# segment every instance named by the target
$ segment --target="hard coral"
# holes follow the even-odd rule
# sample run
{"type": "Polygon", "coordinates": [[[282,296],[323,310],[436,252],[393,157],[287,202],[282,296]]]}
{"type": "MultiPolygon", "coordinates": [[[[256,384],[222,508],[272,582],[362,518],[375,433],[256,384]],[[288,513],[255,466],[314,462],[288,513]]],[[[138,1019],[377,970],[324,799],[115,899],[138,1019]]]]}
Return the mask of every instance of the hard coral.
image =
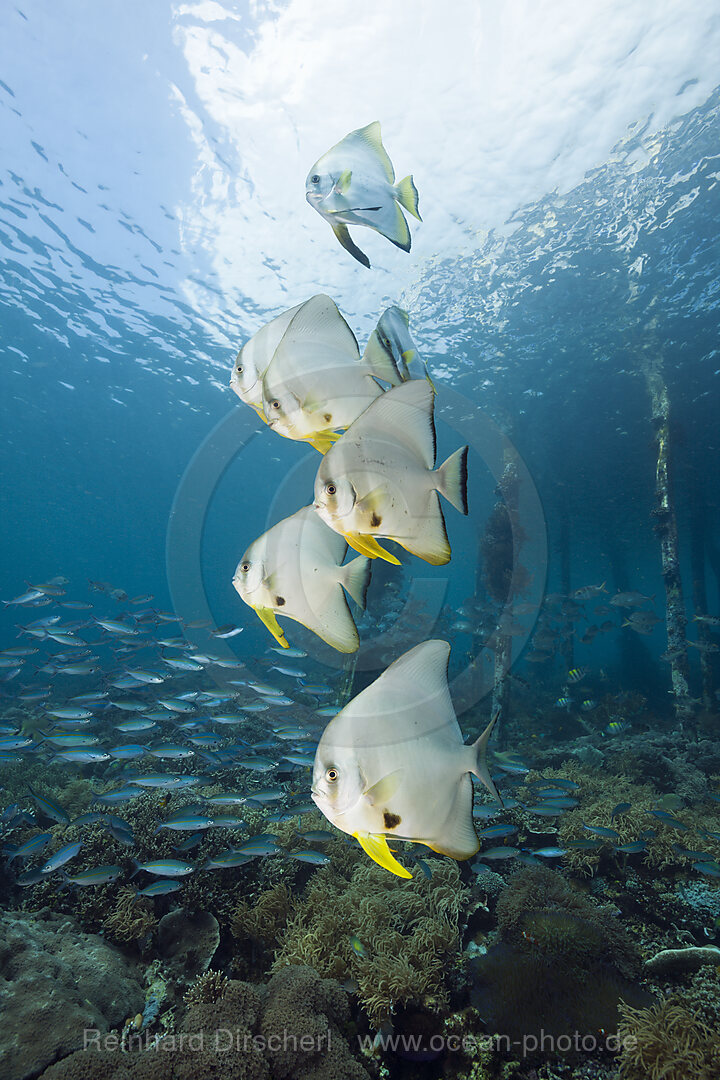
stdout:
{"type": "Polygon", "coordinates": [[[94,1029],[101,1033],[137,1013],[142,1004],[143,994],[135,969],[120,952],[97,935],[86,935],[67,917],[46,910],[38,913],[8,912],[0,915],[0,1008],[3,1020],[0,1041],[0,1071],[4,1080],[18,1080],[37,1075],[50,1063],[82,1046],[84,1029],[94,1029]]]}
{"type": "Polygon", "coordinates": [[[456,864],[428,859],[433,878],[417,877],[400,885],[396,879],[372,864],[356,864],[348,881],[331,865],[314,875],[282,937],[273,968],[278,971],[288,964],[308,964],[323,976],[356,981],[360,1004],[377,1026],[387,1019],[398,1005],[411,1001],[437,1010],[446,1006],[448,998],[448,963],[459,954],[459,916],[468,891],[461,886],[456,864]],[[352,938],[360,942],[360,949],[353,945],[352,938]]]}
{"type": "Polygon", "coordinates": [[[196,1001],[190,1005],[180,1030],[168,1035],[148,1047],[142,1037],[114,1047],[92,1047],[69,1056],[42,1074],[42,1080],[272,1080],[369,1080],[366,1072],[353,1056],[343,1031],[349,1020],[349,1010],[345,994],[338,985],[305,968],[288,968],[274,976],[264,988],[228,979],[221,997],[216,1002],[196,1001]]]}

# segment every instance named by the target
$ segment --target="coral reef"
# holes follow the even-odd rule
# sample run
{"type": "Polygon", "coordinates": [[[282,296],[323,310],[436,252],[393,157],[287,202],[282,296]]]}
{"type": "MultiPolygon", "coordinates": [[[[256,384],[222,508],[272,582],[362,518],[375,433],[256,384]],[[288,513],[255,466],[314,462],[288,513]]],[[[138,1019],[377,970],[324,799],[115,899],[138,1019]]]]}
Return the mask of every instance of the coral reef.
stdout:
{"type": "Polygon", "coordinates": [[[238,943],[235,962],[244,977],[249,977],[256,968],[260,967],[260,974],[266,970],[265,960],[272,960],[272,951],[276,948],[280,935],[295,907],[295,901],[288,887],[281,883],[263,891],[251,901],[244,898],[239,900],[230,917],[230,931],[238,943]]]}
{"type": "Polygon", "coordinates": [[[66,917],[46,911],[31,914],[16,912],[0,914],[0,1009],[3,1019],[1,1040],[2,1080],[18,1080],[37,1075],[44,1067],[83,1045],[83,1031],[91,1027],[104,1033],[141,1009],[144,995],[134,969],[120,953],[97,936],[84,934],[66,917]]]}
{"type": "Polygon", "coordinates": [[[679,949],[668,949],[662,950],[646,961],[644,967],[646,974],[661,977],[672,977],[673,975],[693,972],[704,966],[709,965],[717,966],[720,962],[720,949],[714,946],[690,947],[679,949]]]}
{"type": "Polygon", "coordinates": [[[558,1036],[571,1031],[586,1033],[615,1029],[620,998],[642,1005],[650,999],[633,983],[641,962],[636,947],[612,912],[571,887],[560,874],[540,866],[518,871],[499,898],[496,911],[500,941],[468,964],[475,985],[471,995],[474,1005],[499,1033],[516,1040],[543,1032],[558,1036]]]}
{"type": "Polygon", "coordinates": [[[557,824],[557,843],[567,851],[562,863],[577,874],[592,876],[603,859],[611,858],[620,861],[623,856],[613,854],[613,844],[622,845],[635,841],[644,836],[648,850],[638,858],[647,868],[663,870],[672,867],[690,868],[693,858],[682,854],[680,850],[698,848],[720,858],[720,842],[706,833],[720,831],[720,815],[715,804],[702,803],[698,806],[684,807],[680,797],[673,801],[673,812],[687,828],[681,831],[657,819],[650,813],[662,806],[663,795],[649,783],[638,784],[624,774],[613,774],[610,784],[607,770],[587,768],[575,761],[567,760],[558,769],[543,769],[542,773],[529,773],[526,779],[530,784],[542,778],[549,781],[558,776],[579,783],[579,806],[562,815],[557,824]],[[588,840],[589,834],[585,826],[611,828],[620,835],[618,840],[608,839],[593,849],[575,848],[574,843],[588,840]],[[629,809],[613,818],[613,811],[619,803],[629,803],[629,809]]]}
{"type": "Polygon", "coordinates": [[[360,1005],[378,1027],[403,1003],[414,1002],[432,1009],[443,1009],[448,1003],[448,978],[453,958],[459,954],[459,920],[468,892],[461,884],[456,864],[429,858],[432,879],[419,875],[399,887],[396,879],[383,870],[366,862],[355,864],[349,880],[329,865],[313,877],[280,939],[274,970],[279,971],[288,964],[308,964],[323,976],[355,981],[360,1005]]]}
{"type": "Polygon", "coordinates": [[[130,886],[124,886],[118,890],[114,908],[103,920],[102,925],[107,935],[116,941],[126,943],[143,939],[155,930],[157,922],[150,903],[146,899],[136,897],[135,889],[130,886]]]}
{"type": "Polygon", "coordinates": [[[621,1021],[617,1031],[621,1048],[619,1059],[621,1080],[716,1080],[720,1072],[720,1036],[694,1013],[681,998],[669,997],[649,1008],[635,1009],[625,1003],[620,1006],[621,1021]]]}
{"type": "Polygon", "coordinates": [[[227,989],[229,981],[228,977],[217,971],[209,970],[198,976],[184,996],[184,1003],[189,1006],[201,1004],[214,1004],[223,997],[227,989]]]}
{"type": "Polygon", "coordinates": [[[220,931],[218,922],[210,912],[204,911],[191,913],[183,909],[176,909],[163,917],[158,924],[158,947],[159,953],[173,974],[175,981],[183,982],[206,971],[220,943],[220,931]]]}
{"type": "MultiPolygon", "coordinates": [[[[214,1000],[192,998],[180,1030],[149,1043],[140,1036],[128,1036],[124,1046],[118,1036],[115,1042],[74,1053],[46,1070],[41,1080],[340,1080],[368,1080],[368,1073],[350,1052],[346,1031],[350,1017],[347,996],[335,981],[319,978],[317,973],[305,967],[289,967],[273,976],[266,988],[228,979],[214,1000]]],[[[201,979],[207,984],[209,973],[201,979]]]]}

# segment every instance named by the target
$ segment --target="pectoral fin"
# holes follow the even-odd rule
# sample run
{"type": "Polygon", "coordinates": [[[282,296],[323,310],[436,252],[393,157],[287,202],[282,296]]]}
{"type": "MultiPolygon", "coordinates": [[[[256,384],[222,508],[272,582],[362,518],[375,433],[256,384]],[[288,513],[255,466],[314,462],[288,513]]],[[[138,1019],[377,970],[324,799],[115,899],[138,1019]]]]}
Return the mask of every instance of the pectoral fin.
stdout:
{"type": "Polygon", "coordinates": [[[355,503],[355,509],[361,512],[371,515],[379,510],[382,504],[382,499],[386,494],[386,485],[378,485],[355,503]]]}
{"type": "Polygon", "coordinates": [[[289,648],[289,644],[286,639],[282,628],[279,626],[275,612],[270,608],[257,607],[259,608],[254,608],[255,612],[282,648],[289,648]]]}
{"type": "Polygon", "coordinates": [[[355,833],[354,836],[368,856],[380,866],[399,877],[409,879],[414,876],[396,860],[389,848],[385,836],[355,833]]]}
{"type": "Polygon", "coordinates": [[[346,168],[336,182],[335,187],[339,194],[345,195],[349,189],[352,177],[352,171],[346,168]]]}
{"type": "Polygon", "coordinates": [[[341,245],[358,261],[368,268],[370,268],[370,262],[367,256],[357,246],[353,241],[346,226],[342,224],[332,224],[333,231],[341,245]]]}
{"type": "Polygon", "coordinates": [[[372,559],[379,558],[394,565],[401,565],[400,560],[380,546],[376,538],[356,533],[343,533],[344,536],[349,546],[359,553],[372,559]]]}
{"type": "Polygon", "coordinates": [[[379,805],[388,803],[396,793],[400,785],[404,769],[399,769],[390,773],[383,777],[372,786],[363,792],[363,796],[367,801],[373,805],[379,805]]]}

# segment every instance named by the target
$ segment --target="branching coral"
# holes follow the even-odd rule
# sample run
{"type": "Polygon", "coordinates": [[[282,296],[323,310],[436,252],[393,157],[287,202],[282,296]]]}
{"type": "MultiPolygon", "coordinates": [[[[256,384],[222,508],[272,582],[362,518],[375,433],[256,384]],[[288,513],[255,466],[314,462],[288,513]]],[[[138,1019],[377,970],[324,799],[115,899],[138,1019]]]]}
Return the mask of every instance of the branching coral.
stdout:
{"type": "Polygon", "coordinates": [[[592,876],[602,858],[613,854],[612,845],[624,845],[638,840],[648,829],[653,834],[645,837],[647,849],[641,861],[650,868],[663,869],[672,866],[689,867],[693,859],[680,853],[679,848],[700,849],[720,858],[720,843],[705,833],[720,830],[720,815],[705,804],[697,808],[682,808],[675,816],[689,828],[683,832],[655,818],[650,812],[657,808],[662,795],[649,784],[639,784],[622,775],[614,775],[610,778],[606,772],[585,768],[574,761],[564,762],[560,769],[545,769],[541,774],[529,773],[527,783],[537,782],[541,777],[551,782],[554,777],[562,777],[579,783],[579,807],[563,814],[558,820],[558,844],[567,851],[562,862],[575,873],[592,876]],[[601,839],[590,833],[584,826],[611,828],[619,834],[619,839],[601,839]],[[579,841],[599,842],[593,850],[572,847],[579,841]],[[613,812],[620,802],[629,804],[629,809],[612,818],[613,812]]]}
{"type": "Polygon", "coordinates": [[[617,1031],[620,1045],[620,1080],[716,1080],[720,1073],[720,1036],[696,1016],[681,997],[670,997],[649,1008],[635,1009],[625,1004],[620,1005],[621,1022],[617,1031]]]}
{"type": "Polygon", "coordinates": [[[192,1006],[200,1004],[213,1004],[221,1000],[225,993],[229,982],[227,977],[218,971],[209,970],[203,973],[196,978],[184,996],[185,1005],[192,1006]]]}
{"type": "Polygon", "coordinates": [[[459,916],[468,891],[461,886],[457,867],[452,863],[428,860],[433,878],[417,877],[401,885],[383,870],[365,862],[356,864],[349,879],[330,866],[315,875],[280,941],[274,966],[276,972],[288,964],[307,964],[323,975],[356,982],[360,1003],[376,1025],[387,1019],[397,1005],[411,1001],[436,1009],[446,1006],[448,995],[446,978],[453,956],[459,955],[459,916]]]}
{"type": "Polygon", "coordinates": [[[115,906],[111,913],[103,920],[104,930],[109,937],[121,942],[127,942],[140,940],[153,931],[156,927],[157,921],[148,901],[136,898],[135,891],[131,886],[121,888],[118,892],[115,906]]]}

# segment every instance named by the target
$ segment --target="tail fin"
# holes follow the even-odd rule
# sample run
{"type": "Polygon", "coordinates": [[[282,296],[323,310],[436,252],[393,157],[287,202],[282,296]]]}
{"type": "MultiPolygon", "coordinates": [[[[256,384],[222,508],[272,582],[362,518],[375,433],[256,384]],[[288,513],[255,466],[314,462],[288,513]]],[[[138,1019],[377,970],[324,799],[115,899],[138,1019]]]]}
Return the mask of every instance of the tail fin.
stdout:
{"type": "Polygon", "coordinates": [[[132,864],[134,868],[132,873],[129,878],[132,879],[140,870],[140,864],[137,859],[132,859],[132,864]]]}
{"type": "Polygon", "coordinates": [[[500,714],[500,709],[496,708],[487,727],[476,741],[471,748],[475,753],[476,763],[472,770],[473,774],[478,777],[493,797],[503,806],[503,801],[495,786],[488,769],[486,761],[486,749],[495,724],[500,714]]]}
{"type": "Polygon", "coordinates": [[[348,593],[359,606],[364,609],[366,604],[366,598],[371,576],[371,560],[363,556],[358,556],[349,563],[342,567],[340,581],[348,593]]]}
{"type": "Polygon", "coordinates": [[[394,187],[395,197],[402,206],[417,219],[422,221],[418,208],[418,193],[411,174],[397,183],[394,187]]]}
{"type": "Polygon", "coordinates": [[[435,472],[437,479],[437,488],[452,505],[464,515],[468,515],[467,492],[467,465],[468,445],[461,448],[450,456],[435,472]]]}

